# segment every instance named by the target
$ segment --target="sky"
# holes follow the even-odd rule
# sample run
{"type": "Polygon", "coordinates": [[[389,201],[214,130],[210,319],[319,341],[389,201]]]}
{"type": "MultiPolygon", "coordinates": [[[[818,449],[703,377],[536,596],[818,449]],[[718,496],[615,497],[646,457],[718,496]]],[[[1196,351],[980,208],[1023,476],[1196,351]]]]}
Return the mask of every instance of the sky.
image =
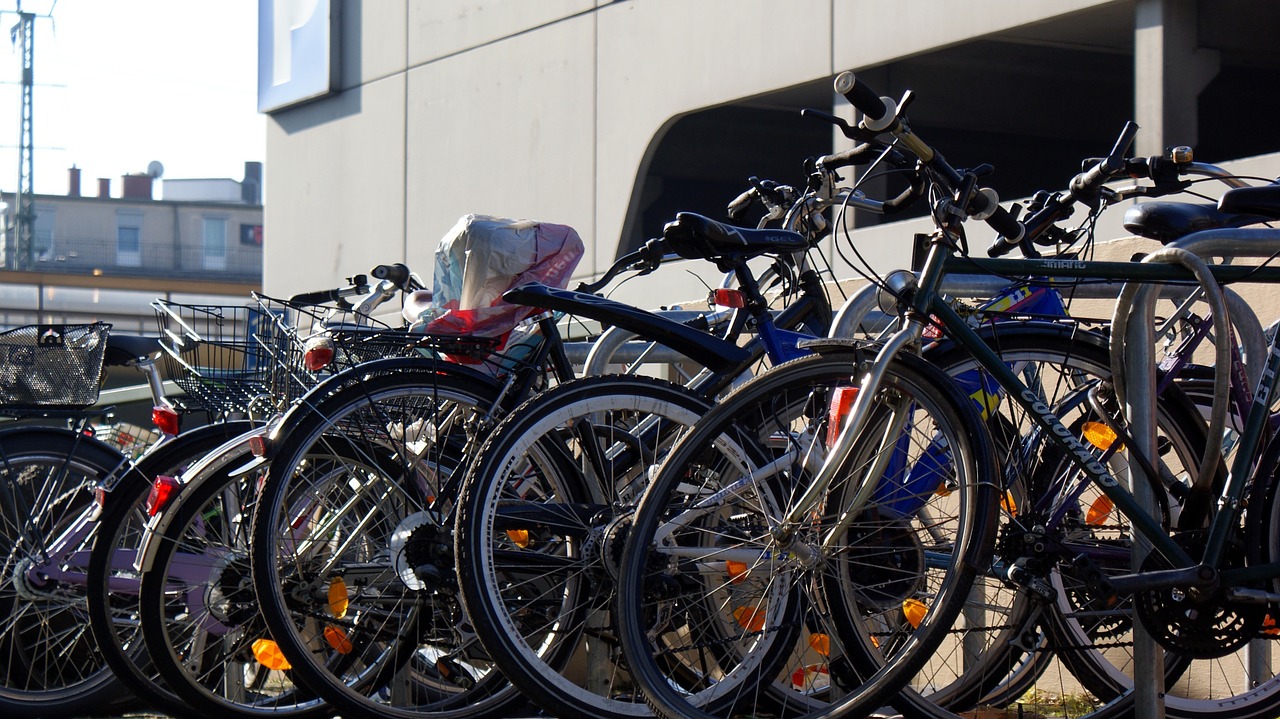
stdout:
{"type": "MultiPolygon", "coordinates": [[[[152,160],[163,164],[165,179],[242,178],[245,161],[265,161],[266,117],[256,111],[257,0],[21,0],[21,10],[38,14],[35,23],[33,112],[34,186],[36,194],[65,194],[68,187],[68,167],[82,168],[82,193],[96,195],[98,178],[111,178],[113,195],[119,196],[122,175],[145,172],[152,160]]],[[[17,21],[18,0],[0,0],[0,137],[0,190],[13,191],[18,185],[21,55],[9,32],[17,21]]]]}

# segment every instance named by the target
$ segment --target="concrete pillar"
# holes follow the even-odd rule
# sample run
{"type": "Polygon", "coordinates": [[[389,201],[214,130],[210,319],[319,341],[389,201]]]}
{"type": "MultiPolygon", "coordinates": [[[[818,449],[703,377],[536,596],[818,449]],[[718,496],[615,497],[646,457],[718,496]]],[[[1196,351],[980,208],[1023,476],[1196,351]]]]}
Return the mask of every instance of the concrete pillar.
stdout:
{"type": "Polygon", "coordinates": [[[1158,154],[1168,146],[1183,145],[1195,146],[1198,141],[1197,97],[1220,70],[1220,59],[1218,51],[1198,47],[1197,0],[1136,0],[1134,61],[1135,121],[1142,127],[1133,148],[1136,155],[1158,154]]]}

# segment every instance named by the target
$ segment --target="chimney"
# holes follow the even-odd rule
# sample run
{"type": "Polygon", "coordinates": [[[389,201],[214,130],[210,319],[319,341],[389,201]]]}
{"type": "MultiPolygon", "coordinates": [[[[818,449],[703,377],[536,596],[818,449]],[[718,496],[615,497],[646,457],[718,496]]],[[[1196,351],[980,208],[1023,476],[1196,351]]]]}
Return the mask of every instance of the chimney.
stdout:
{"type": "Polygon", "coordinates": [[[261,162],[251,161],[245,161],[244,178],[241,184],[242,193],[242,200],[248,205],[262,205],[262,178],[263,166],[261,162]]]}
{"type": "Polygon", "coordinates": [[[81,170],[73,165],[72,167],[68,169],[69,181],[68,197],[81,197],[81,170]]]}
{"type": "Polygon", "coordinates": [[[144,200],[152,200],[153,179],[150,175],[142,174],[127,174],[122,177],[123,188],[121,197],[125,199],[144,200]]]}
{"type": "Polygon", "coordinates": [[[98,178],[98,197],[103,199],[110,198],[110,178],[98,178]]]}

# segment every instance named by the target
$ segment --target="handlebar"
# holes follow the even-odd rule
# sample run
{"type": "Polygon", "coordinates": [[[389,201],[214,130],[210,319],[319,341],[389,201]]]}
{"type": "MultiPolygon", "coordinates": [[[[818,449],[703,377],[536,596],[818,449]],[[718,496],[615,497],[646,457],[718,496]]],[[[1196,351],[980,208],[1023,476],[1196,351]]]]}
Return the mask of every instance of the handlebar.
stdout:
{"type": "MultiPolygon", "coordinates": [[[[1191,182],[1182,178],[1186,175],[1195,174],[1218,178],[1230,186],[1240,186],[1246,183],[1233,179],[1223,168],[1193,162],[1190,147],[1175,147],[1166,154],[1135,158],[1124,158],[1133,142],[1139,126],[1131,121],[1126,123],[1109,154],[1103,158],[1093,158],[1085,161],[1085,169],[1072,178],[1064,195],[1045,195],[1045,199],[1037,211],[1023,222],[1025,237],[1041,244],[1054,244],[1059,233],[1051,231],[1056,222],[1070,215],[1074,204],[1080,201],[1097,211],[1102,198],[1110,201],[1138,196],[1157,197],[1184,191],[1191,182]],[[1153,185],[1114,191],[1104,189],[1106,183],[1122,177],[1154,180],[1153,185]]],[[[996,238],[988,249],[988,256],[999,257],[1018,245],[1002,236],[996,238]]]]}
{"type": "Polygon", "coordinates": [[[885,116],[889,114],[887,105],[875,91],[871,90],[869,86],[862,82],[851,72],[846,71],[839,74],[836,78],[834,84],[835,91],[845,97],[847,101],[876,124],[884,120],[885,116]]]}
{"type": "MultiPolygon", "coordinates": [[[[337,303],[345,303],[345,298],[367,293],[369,289],[367,282],[359,286],[354,284],[348,287],[300,293],[289,297],[290,304],[306,306],[314,306],[337,303]]],[[[363,275],[357,277],[364,279],[363,275]]]]}
{"type": "Polygon", "coordinates": [[[389,265],[377,265],[369,272],[375,279],[386,280],[391,282],[401,289],[406,289],[412,280],[412,274],[409,268],[402,263],[396,263],[389,265]]]}
{"type": "MultiPolygon", "coordinates": [[[[358,274],[346,279],[348,283],[345,287],[299,293],[290,297],[288,302],[300,306],[315,306],[334,304],[350,308],[347,298],[369,294],[376,289],[381,290],[370,285],[368,275],[358,274]]],[[[382,283],[390,283],[396,290],[407,291],[418,288],[419,284],[408,267],[402,263],[375,265],[368,274],[382,283]]]]}
{"type": "Polygon", "coordinates": [[[641,275],[654,271],[667,258],[668,254],[665,241],[661,238],[655,238],[649,240],[639,249],[621,257],[614,263],[599,280],[591,283],[579,283],[575,289],[579,292],[596,293],[620,274],[632,270],[638,270],[641,275]]]}
{"type": "Polygon", "coordinates": [[[962,175],[947,163],[944,157],[915,134],[898,115],[898,108],[910,101],[909,94],[900,104],[882,97],[852,73],[847,71],[839,74],[834,81],[835,91],[843,96],[865,116],[863,124],[867,130],[890,133],[900,142],[901,146],[914,155],[942,181],[952,193],[962,188],[957,199],[966,204],[962,209],[970,216],[984,221],[1012,245],[1017,245],[1024,237],[1024,227],[1005,209],[999,206],[996,194],[988,189],[974,191],[972,174],[962,175]]]}
{"type": "Polygon", "coordinates": [[[1021,224],[1023,232],[1016,240],[1006,233],[997,228],[999,234],[987,249],[988,257],[999,257],[1006,254],[1019,245],[1023,237],[1034,240],[1044,234],[1059,220],[1069,215],[1074,204],[1079,201],[1096,208],[1099,195],[1105,183],[1117,177],[1132,172],[1149,171],[1149,165],[1133,163],[1126,160],[1124,156],[1132,144],[1138,129],[1137,124],[1130,121],[1125,124],[1110,153],[1104,158],[1087,162],[1090,166],[1070,180],[1066,195],[1047,198],[1042,207],[1021,224]]]}
{"type": "Polygon", "coordinates": [[[1073,178],[1069,185],[1069,195],[1076,200],[1090,202],[1095,200],[1104,183],[1129,171],[1131,166],[1136,169],[1139,165],[1132,165],[1125,160],[1124,156],[1131,146],[1139,128],[1135,122],[1127,121],[1109,155],[1073,178]]]}

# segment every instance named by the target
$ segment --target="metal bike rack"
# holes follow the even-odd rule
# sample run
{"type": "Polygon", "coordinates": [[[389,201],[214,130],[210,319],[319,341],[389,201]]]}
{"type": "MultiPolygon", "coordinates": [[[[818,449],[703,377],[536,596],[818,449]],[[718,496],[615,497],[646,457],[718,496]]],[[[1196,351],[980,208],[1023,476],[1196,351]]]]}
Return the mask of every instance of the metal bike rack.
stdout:
{"type": "MultiPolygon", "coordinates": [[[[1125,340],[1125,380],[1129,388],[1126,411],[1135,445],[1149,457],[1155,456],[1156,433],[1155,418],[1154,309],[1156,293],[1150,284],[1139,289],[1127,311],[1129,319],[1125,340]]],[[[1280,251],[1280,230],[1239,229],[1235,230],[1209,230],[1196,233],[1170,245],[1202,257],[1269,257],[1280,251]]],[[[1163,650],[1142,631],[1140,623],[1135,622],[1135,716],[1139,719],[1164,719],[1164,689],[1163,650]]],[[[1146,482],[1137,482],[1133,492],[1146,509],[1154,509],[1154,499],[1146,482]]],[[[1252,642],[1250,648],[1250,671],[1259,670],[1266,659],[1252,642]]],[[[1141,562],[1149,548],[1135,545],[1134,562],[1141,562]]],[[[1141,471],[1137,462],[1131,462],[1132,471],[1141,471]]]]}

